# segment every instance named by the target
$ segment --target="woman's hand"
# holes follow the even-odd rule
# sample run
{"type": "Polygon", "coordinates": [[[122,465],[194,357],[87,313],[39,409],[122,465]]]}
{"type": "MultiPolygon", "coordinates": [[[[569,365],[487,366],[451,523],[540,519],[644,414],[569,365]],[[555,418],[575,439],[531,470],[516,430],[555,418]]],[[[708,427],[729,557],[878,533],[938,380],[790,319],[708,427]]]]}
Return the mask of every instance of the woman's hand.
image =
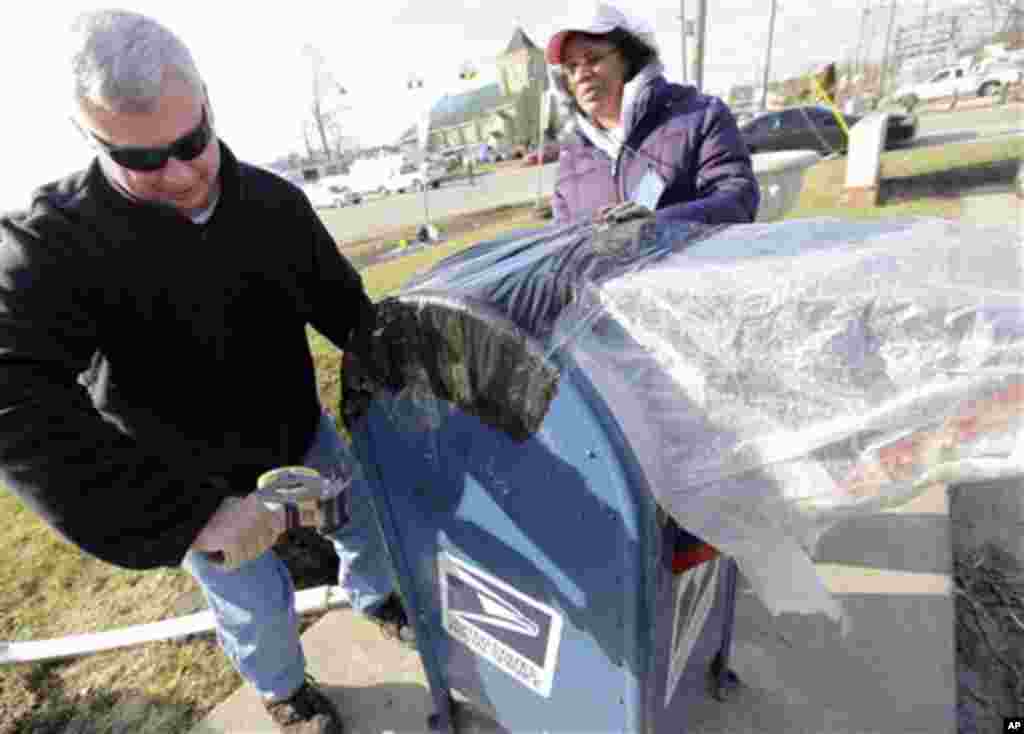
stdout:
{"type": "Polygon", "coordinates": [[[645,206],[632,201],[627,201],[619,204],[603,206],[595,216],[594,223],[601,227],[607,227],[617,223],[638,219],[644,219],[653,216],[653,212],[645,206]]]}
{"type": "Polygon", "coordinates": [[[593,218],[593,224],[601,223],[605,222],[608,214],[611,210],[615,208],[616,204],[609,204],[600,208],[595,214],[593,218]]]}

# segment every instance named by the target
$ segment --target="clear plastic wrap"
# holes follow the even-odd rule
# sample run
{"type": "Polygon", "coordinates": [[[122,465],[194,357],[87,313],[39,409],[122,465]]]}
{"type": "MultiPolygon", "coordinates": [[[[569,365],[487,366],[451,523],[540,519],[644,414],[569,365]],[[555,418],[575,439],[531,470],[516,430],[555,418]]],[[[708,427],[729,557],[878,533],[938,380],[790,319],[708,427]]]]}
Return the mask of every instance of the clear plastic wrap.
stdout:
{"type": "Polygon", "coordinates": [[[359,369],[347,359],[343,399],[351,420],[382,386],[399,393],[411,440],[440,467],[453,450],[439,427],[453,410],[471,414],[510,440],[491,442],[495,486],[509,482],[516,463],[515,444],[538,434],[555,453],[565,437],[545,434],[544,413],[558,393],[559,373],[578,368],[606,404],[657,502],[680,526],[733,557],[770,611],[843,615],[813,569],[813,549],[822,532],[844,518],[904,504],[935,482],[1022,472],[1020,436],[1024,337],[1020,244],[1010,232],[930,219],[871,222],[819,219],[714,228],[647,219],[599,231],[590,225],[573,225],[485,243],[439,264],[382,304],[374,355],[355,359],[373,367],[359,369]]]}

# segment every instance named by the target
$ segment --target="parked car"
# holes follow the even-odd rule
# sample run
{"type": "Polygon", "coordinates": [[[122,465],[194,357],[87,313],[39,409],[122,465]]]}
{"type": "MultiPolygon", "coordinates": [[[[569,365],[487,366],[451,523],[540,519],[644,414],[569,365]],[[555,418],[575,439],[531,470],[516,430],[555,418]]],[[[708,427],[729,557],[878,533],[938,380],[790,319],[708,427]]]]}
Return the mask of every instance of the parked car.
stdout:
{"type": "Polygon", "coordinates": [[[335,206],[339,207],[358,204],[362,202],[362,197],[358,192],[354,191],[347,176],[341,175],[333,175],[321,179],[321,186],[326,188],[329,193],[333,196],[335,202],[335,206]]]}
{"type": "Polygon", "coordinates": [[[503,161],[510,160],[514,157],[514,152],[515,146],[505,142],[501,142],[491,146],[494,155],[495,161],[499,162],[503,161]]]}
{"type": "MultiPolygon", "coordinates": [[[[830,108],[818,105],[808,105],[761,113],[739,127],[741,133],[752,153],[804,149],[813,150],[826,154],[845,151],[847,144],[846,136],[830,108]]],[[[892,113],[888,119],[885,147],[890,148],[913,139],[917,131],[918,121],[916,115],[892,113]]],[[[842,115],[847,127],[851,128],[863,118],[858,115],[842,115]]]]}
{"type": "Polygon", "coordinates": [[[994,61],[980,67],[977,72],[983,80],[983,85],[978,92],[979,96],[994,96],[1002,92],[1005,87],[1024,84],[1024,61],[1008,62],[994,61]]]}
{"type": "Polygon", "coordinates": [[[302,187],[312,204],[315,208],[338,208],[349,205],[360,203],[361,197],[346,186],[337,182],[332,182],[326,178],[319,181],[306,183],[302,187]]]}
{"type": "Polygon", "coordinates": [[[447,172],[446,167],[442,164],[428,163],[424,165],[418,165],[411,163],[405,163],[397,170],[392,172],[383,185],[383,193],[387,194],[395,192],[401,193],[422,191],[425,185],[436,189],[447,172]]]}
{"type": "MultiPolygon", "coordinates": [[[[552,142],[553,143],[546,143],[543,149],[543,163],[550,163],[558,160],[560,152],[560,144],[552,142]]],[[[537,165],[537,151],[535,147],[525,155],[522,165],[527,166],[537,165]]]]}
{"type": "Polygon", "coordinates": [[[467,146],[455,146],[443,150],[438,153],[438,158],[443,162],[447,172],[452,173],[456,172],[464,166],[469,153],[467,146]]]}
{"type": "Polygon", "coordinates": [[[919,102],[958,95],[969,96],[992,96],[1000,92],[1005,85],[1018,84],[1024,79],[1024,74],[1019,67],[1012,64],[1000,63],[993,63],[986,66],[971,70],[960,67],[949,67],[938,70],[926,81],[916,84],[905,85],[896,90],[892,97],[911,109],[919,102]]]}

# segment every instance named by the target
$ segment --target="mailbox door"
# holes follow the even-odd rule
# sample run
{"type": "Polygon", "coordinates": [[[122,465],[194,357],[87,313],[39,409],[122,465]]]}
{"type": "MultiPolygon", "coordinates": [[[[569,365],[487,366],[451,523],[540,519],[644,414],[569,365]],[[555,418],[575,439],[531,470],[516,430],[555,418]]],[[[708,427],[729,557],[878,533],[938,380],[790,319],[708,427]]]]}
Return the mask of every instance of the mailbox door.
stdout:
{"type": "Polygon", "coordinates": [[[651,625],[644,623],[652,542],[661,542],[650,530],[653,522],[649,501],[636,499],[639,484],[616,437],[610,435],[600,401],[571,366],[562,372],[557,394],[539,430],[525,441],[517,441],[442,400],[383,395],[374,402],[353,438],[375,484],[377,509],[408,602],[416,608],[418,640],[426,667],[436,666],[431,679],[467,698],[508,731],[640,731],[643,707],[640,683],[649,676],[651,625]]]}

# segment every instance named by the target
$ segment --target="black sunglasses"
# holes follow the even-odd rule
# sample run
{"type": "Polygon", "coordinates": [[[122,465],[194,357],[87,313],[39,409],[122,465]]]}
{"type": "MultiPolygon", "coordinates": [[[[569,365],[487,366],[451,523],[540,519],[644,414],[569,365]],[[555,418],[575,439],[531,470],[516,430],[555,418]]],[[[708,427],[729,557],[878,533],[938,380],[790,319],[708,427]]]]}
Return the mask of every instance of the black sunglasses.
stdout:
{"type": "Polygon", "coordinates": [[[154,172],[163,168],[171,157],[181,161],[190,161],[201,155],[208,145],[212,136],[212,131],[208,122],[205,105],[203,105],[201,122],[194,129],[167,146],[154,148],[127,146],[115,146],[103,140],[90,131],[90,135],[117,164],[129,169],[142,172],[154,172]]]}

